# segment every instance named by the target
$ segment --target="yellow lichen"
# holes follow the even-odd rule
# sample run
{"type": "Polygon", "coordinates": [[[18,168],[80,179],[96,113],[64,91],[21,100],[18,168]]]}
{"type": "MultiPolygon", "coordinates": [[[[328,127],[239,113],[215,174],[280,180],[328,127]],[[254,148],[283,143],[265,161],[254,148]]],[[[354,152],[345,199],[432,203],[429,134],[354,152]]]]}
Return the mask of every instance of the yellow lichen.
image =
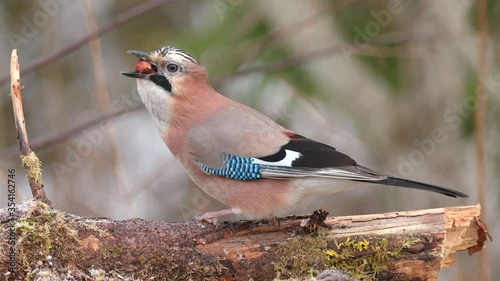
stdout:
{"type": "Polygon", "coordinates": [[[279,278],[310,278],[322,271],[326,269],[337,269],[342,271],[356,279],[363,280],[376,280],[377,274],[385,270],[401,255],[403,250],[418,242],[418,239],[409,239],[405,237],[406,242],[401,246],[395,247],[389,247],[389,241],[386,239],[357,239],[354,237],[349,237],[342,242],[338,242],[334,239],[325,239],[321,237],[309,238],[295,239],[280,248],[281,257],[279,262],[275,264],[276,276],[276,280],[282,280],[279,278]]]}
{"type": "Polygon", "coordinates": [[[339,255],[335,250],[329,249],[330,250],[325,250],[324,252],[327,256],[330,260],[330,258],[334,258],[335,259],[339,257],[339,255]]]}
{"type": "Polygon", "coordinates": [[[401,255],[403,250],[408,247],[416,241],[408,242],[401,246],[389,248],[389,241],[386,239],[371,240],[363,239],[359,241],[349,237],[343,242],[339,243],[335,242],[336,248],[334,251],[324,251],[330,263],[328,268],[341,270],[354,278],[361,280],[376,280],[377,274],[385,270],[401,255]]]}
{"type": "Polygon", "coordinates": [[[369,248],[370,243],[369,241],[365,239],[361,241],[357,242],[348,237],[344,242],[337,244],[336,242],[336,245],[338,248],[343,247],[349,247],[357,250],[358,251],[368,250],[369,248]]]}

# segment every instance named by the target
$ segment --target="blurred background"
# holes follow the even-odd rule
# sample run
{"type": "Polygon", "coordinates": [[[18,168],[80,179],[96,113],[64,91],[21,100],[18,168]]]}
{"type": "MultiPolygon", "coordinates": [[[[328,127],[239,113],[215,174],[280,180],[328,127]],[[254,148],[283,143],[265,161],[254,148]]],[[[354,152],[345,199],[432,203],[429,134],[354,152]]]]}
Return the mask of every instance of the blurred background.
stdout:
{"type": "MultiPolygon", "coordinates": [[[[31,194],[19,158],[9,90],[9,62],[12,49],[17,47],[20,60],[26,123],[32,147],[42,161],[43,178],[48,196],[58,209],[83,216],[123,219],[138,217],[151,220],[178,221],[190,220],[194,215],[226,207],[209,197],[193,184],[165,146],[137,94],[135,81],[119,74],[134,69],[136,59],[125,52],[130,49],[150,51],[165,45],[172,45],[190,52],[208,69],[210,80],[220,93],[259,110],[297,133],[329,144],[350,155],[361,164],[392,175],[449,187],[470,194],[469,199],[455,199],[432,193],[390,187],[372,186],[329,196],[316,197],[294,210],[301,213],[323,208],[336,216],[476,204],[483,200],[483,215],[493,237],[500,237],[497,215],[500,211],[500,149],[499,101],[500,85],[499,56],[500,2],[491,0],[478,12],[475,1],[458,0],[426,1],[244,1],[240,0],[174,1],[18,0],[0,2],[0,109],[0,176],[7,182],[7,169],[16,168],[17,202],[30,198],[31,194]],[[478,167],[477,148],[486,155],[485,168],[478,167]],[[478,188],[477,176],[486,173],[487,188],[478,188]],[[485,112],[484,118],[474,119],[474,110],[485,112]],[[481,33],[486,23],[489,33],[481,33]]],[[[441,274],[441,280],[479,280],[480,256],[461,253],[456,264],[441,274]]],[[[491,261],[500,259],[500,246],[496,243],[487,243],[491,261]]],[[[500,276],[500,268],[495,267],[491,276],[500,276]]],[[[6,188],[1,188],[2,198],[6,198],[6,188]]]]}

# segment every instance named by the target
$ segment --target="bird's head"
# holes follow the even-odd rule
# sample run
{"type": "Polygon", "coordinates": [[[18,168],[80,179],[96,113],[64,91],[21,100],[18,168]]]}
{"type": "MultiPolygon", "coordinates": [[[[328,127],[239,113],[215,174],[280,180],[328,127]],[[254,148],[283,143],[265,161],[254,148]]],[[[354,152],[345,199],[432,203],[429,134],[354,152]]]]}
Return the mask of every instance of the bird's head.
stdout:
{"type": "Polygon", "coordinates": [[[122,72],[123,75],[134,78],[137,78],[138,92],[146,106],[153,116],[156,121],[162,123],[167,122],[170,118],[172,105],[177,99],[180,103],[182,99],[191,99],[197,96],[207,88],[211,88],[208,81],[206,70],[200,65],[198,61],[185,51],[170,46],[166,46],[148,53],[132,50],[127,52],[139,58],[139,60],[136,64],[135,71],[131,72],[122,72]]]}
{"type": "Polygon", "coordinates": [[[139,60],[136,64],[136,68],[134,72],[122,72],[123,75],[141,80],[147,81],[144,86],[156,87],[161,87],[168,95],[176,95],[176,89],[185,82],[193,82],[197,81],[206,82],[206,72],[199,62],[188,53],[184,51],[171,46],[166,46],[148,53],[140,51],[130,50],[129,53],[139,58],[139,60]]]}

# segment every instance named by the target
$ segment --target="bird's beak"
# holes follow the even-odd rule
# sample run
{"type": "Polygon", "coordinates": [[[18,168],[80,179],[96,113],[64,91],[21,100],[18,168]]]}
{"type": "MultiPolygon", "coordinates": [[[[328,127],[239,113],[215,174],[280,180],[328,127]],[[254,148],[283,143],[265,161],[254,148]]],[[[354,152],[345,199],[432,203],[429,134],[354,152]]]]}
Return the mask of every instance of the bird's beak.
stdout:
{"type": "Polygon", "coordinates": [[[139,58],[139,59],[146,60],[146,62],[149,55],[148,53],[140,51],[133,50],[129,50],[128,52],[127,50],[127,53],[131,54],[139,58]]]}
{"type": "Polygon", "coordinates": [[[132,72],[122,71],[121,74],[122,74],[129,77],[136,78],[148,78],[150,75],[158,72],[156,66],[148,59],[149,55],[148,53],[140,51],[133,50],[129,50],[127,53],[131,54],[139,58],[140,59],[136,65],[136,71],[132,72]]]}
{"type": "Polygon", "coordinates": [[[121,71],[120,73],[125,76],[126,76],[134,78],[146,78],[150,75],[148,74],[144,74],[135,72],[131,72],[121,71]]]}

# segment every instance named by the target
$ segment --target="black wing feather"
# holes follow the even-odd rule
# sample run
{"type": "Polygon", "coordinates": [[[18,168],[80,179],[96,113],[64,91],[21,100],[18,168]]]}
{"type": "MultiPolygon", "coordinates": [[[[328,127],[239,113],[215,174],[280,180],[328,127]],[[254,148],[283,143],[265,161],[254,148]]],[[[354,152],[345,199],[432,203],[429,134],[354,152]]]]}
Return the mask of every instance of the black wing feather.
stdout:
{"type": "Polygon", "coordinates": [[[437,186],[429,184],[413,181],[399,178],[392,177],[388,177],[387,179],[376,181],[370,183],[402,187],[422,190],[434,192],[443,194],[448,196],[457,198],[458,197],[464,198],[468,198],[468,195],[458,191],[451,189],[437,186]]]}
{"type": "Polygon", "coordinates": [[[292,167],[315,168],[331,168],[340,167],[355,166],[356,164],[355,160],[344,154],[337,151],[334,147],[309,139],[297,134],[291,136],[290,142],[285,145],[276,153],[272,155],[257,159],[270,162],[277,162],[284,159],[286,155],[286,150],[289,150],[301,153],[301,157],[292,162],[292,167]]]}

